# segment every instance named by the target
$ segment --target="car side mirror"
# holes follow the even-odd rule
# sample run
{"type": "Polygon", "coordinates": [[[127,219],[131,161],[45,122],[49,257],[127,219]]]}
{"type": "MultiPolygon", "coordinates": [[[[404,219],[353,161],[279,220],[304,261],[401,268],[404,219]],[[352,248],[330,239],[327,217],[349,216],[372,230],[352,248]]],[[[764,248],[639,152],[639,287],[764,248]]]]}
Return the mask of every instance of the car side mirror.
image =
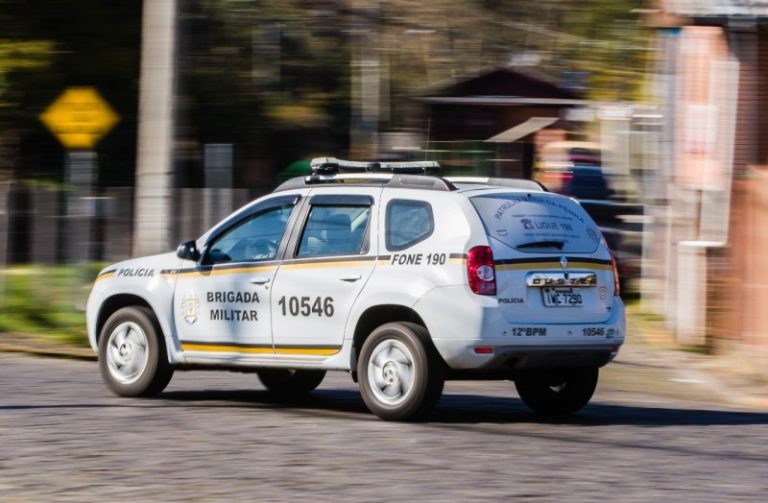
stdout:
{"type": "Polygon", "coordinates": [[[197,248],[195,239],[190,241],[184,242],[179,245],[176,253],[179,258],[187,260],[198,261],[200,258],[200,252],[197,248]]]}

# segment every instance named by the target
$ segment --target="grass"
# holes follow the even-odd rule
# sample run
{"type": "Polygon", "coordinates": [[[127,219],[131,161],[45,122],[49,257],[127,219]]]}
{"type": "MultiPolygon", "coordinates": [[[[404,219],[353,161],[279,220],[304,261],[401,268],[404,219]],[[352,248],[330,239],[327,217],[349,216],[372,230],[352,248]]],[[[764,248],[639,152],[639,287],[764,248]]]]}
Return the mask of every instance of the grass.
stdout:
{"type": "Polygon", "coordinates": [[[627,313],[628,328],[630,333],[634,332],[642,335],[646,342],[651,343],[657,347],[662,347],[668,349],[673,349],[688,353],[703,355],[708,355],[713,353],[713,349],[710,344],[713,338],[710,334],[706,334],[704,340],[710,343],[701,346],[681,344],[677,342],[674,331],[665,324],[666,318],[663,314],[650,312],[642,310],[641,302],[637,299],[633,299],[625,302],[627,313]]]}
{"type": "Polygon", "coordinates": [[[30,334],[54,341],[80,346],[87,346],[87,337],[85,323],[85,307],[91,284],[103,264],[85,264],[69,266],[12,266],[0,271],[0,331],[30,334]]]}
{"type": "Polygon", "coordinates": [[[668,349],[678,349],[674,336],[667,327],[665,323],[665,317],[657,313],[648,312],[643,310],[642,301],[638,298],[625,300],[627,320],[627,337],[633,340],[638,340],[645,344],[650,344],[656,347],[668,349]]]}

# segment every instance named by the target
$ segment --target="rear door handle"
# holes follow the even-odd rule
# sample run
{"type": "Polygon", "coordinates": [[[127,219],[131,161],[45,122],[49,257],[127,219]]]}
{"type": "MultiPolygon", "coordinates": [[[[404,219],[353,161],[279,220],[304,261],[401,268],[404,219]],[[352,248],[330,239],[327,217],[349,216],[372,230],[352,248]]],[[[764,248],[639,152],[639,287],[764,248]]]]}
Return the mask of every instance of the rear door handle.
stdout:
{"type": "Polygon", "coordinates": [[[262,278],[251,279],[250,283],[256,285],[265,285],[265,284],[270,282],[271,278],[262,279],[262,278]]]}
{"type": "Polygon", "coordinates": [[[353,276],[349,276],[341,277],[340,280],[342,281],[349,282],[353,282],[357,281],[361,279],[361,276],[359,275],[351,275],[353,276]]]}

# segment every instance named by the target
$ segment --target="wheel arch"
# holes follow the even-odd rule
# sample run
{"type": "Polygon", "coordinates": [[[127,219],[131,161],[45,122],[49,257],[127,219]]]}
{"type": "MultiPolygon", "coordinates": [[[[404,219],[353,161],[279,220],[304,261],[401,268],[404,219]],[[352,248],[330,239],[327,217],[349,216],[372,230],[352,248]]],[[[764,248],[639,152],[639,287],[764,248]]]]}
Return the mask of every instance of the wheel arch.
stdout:
{"type": "MultiPolygon", "coordinates": [[[[386,323],[393,322],[410,322],[423,327],[429,332],[429,329],[421,316],[412,308],[407,306],[396,304],[382,304],[369,307],[359,317],[354,330],[350,366],[354,380],[358,379],[356,375],[357,357],[366,339],[374,329],[386,323]]],[[[431,343],[431,341],[424,341],[431,343]]]]}
{"type": "Polygon", "coordinates": [[[139,306],[147,308],[152,311],[155,316],[156,327],[159,331],[164,336],[163,330],[158,321],[157,314],[148,301],[142,297],[134,294],[123,293],[113,295],[104,300],[101,305],[96,319],[95,330],[95,339],[97,346],[104,325],[111,315],[120,309],[132,306],[139,306]]]}

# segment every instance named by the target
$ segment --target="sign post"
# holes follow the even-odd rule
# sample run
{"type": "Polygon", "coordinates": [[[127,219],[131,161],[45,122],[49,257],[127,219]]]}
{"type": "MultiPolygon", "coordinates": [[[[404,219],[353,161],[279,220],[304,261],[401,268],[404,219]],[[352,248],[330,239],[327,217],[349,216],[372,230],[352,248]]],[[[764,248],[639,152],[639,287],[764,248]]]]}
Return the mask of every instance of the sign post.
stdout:
{"type": "Polygon", "coordinates": [[[88,261],[93,258],[92,220],[94,216],[92,190],[97,174],[97,158],[93,149],[97,143],[119,120],[118,116],[93,87],[69,87],[40,116],[41,120],[57,138],[68,151],[66,170],[66,178],[68,193],[66,208],[67,235],[66,254],[66,262],[88,261]]]}
{"type": "MultiPolygon", "coordinates": [[[[93,149],[97,143],[118,121],[119,117],[93,87],[69,87],[39,116],[41,120],[68,151],[66,166],[66,178],[67,192],[65,216],[65,262],[70,263],[87,263],[94,259],[93,252],[93,221],[95,214],[93,187],[98,175],[96,154],[93,149]]],[[[73,299],[77,307],[85,309],[85,298],[81,298],[83,290],[80,285],[91,280],[84,269],[75,273],[72,278],[73,299]]]]}

